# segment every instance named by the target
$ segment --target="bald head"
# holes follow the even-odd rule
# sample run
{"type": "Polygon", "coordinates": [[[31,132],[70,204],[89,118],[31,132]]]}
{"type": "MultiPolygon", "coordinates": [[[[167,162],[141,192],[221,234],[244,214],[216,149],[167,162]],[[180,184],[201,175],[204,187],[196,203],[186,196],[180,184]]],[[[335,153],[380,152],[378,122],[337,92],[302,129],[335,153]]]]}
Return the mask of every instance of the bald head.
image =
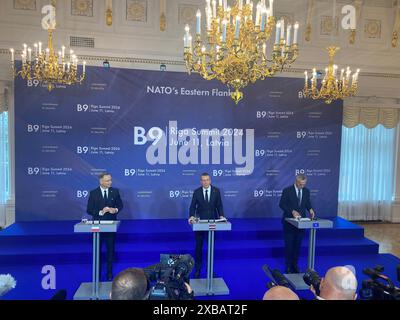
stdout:
{"type": "Polygon", "coordinates": [[[357,280],[354,274],[351,270],[346,267],[335,267],[330,269],[329,269],[324,278],[322,279],[320,287],[320,296],[327,300],[355,300],[357,297],[356,290],[357,292],[357,280]]]}
{"type": "Polygon", "coordinates": [[[131,268],[123,271],[118,274],[114,279],[112,283],[111,300],[141,300],[145,297],[147,289],[147,279],[143,269],[131,268]]]}
{"type": "Polygon", "coordinates": [[[274,287],[273,287],[264,294],[263,300],[299,300],[299,298],[293,291],[286,287],[280,286],[276,286],[274,287]]]}

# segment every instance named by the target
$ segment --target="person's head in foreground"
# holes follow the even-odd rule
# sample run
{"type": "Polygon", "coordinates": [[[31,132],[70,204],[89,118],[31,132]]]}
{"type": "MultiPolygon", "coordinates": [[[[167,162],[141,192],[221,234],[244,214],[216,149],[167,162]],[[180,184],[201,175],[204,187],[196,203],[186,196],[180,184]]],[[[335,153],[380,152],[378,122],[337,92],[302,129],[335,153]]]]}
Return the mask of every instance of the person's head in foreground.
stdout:
{"type": "Polygon", "coordinates": [[[146,298],[148,284],[146,275],[142,269],[134,268],[129,268],[119,273],[114,279],[112,285],[111,296],[111,300],[142,300],[146,298]]]}
{"type": "Polygon", "coordinates": [[[268,300],[272,301],[273,300],[299,300],[299,298],[295,292],[294,292],[290,289],[286,287],[280,286],[275,286],[270,289],[264,294],[263,300],[268,300]]]}
{"type": "Polygon", "coordinates": [[[328,270],[324,278],[321,279],[320,288],[320,294],[318,299],[331,300],[357,300],[357,280],[353,272],[349,268],[340,266],[339,267],[335,267],[328,270]]]}

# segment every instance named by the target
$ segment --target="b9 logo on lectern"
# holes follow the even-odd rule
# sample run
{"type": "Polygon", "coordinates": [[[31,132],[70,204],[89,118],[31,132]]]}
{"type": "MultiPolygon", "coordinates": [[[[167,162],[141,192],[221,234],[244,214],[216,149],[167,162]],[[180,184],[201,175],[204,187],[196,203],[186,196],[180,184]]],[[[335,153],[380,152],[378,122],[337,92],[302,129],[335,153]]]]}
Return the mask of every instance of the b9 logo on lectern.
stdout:
{"type": "Polygon", "coordinates": [[[39,132],[40,128],[40,126],[35,124],[36,125],[29,124],[28,123],[27,128],[28,133],[35,133],[39,132]]]}

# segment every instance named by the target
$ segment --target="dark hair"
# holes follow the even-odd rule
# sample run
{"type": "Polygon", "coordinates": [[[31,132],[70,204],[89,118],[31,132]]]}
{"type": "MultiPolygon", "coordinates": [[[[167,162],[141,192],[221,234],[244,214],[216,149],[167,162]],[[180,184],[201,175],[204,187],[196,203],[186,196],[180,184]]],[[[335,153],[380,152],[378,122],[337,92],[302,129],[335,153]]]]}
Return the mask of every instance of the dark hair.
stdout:
{"type": "Polygon", "coordinates": [[[202,172],[201,177],[210,177],[210,174],[206,172],[204,173],[203,174],[202,172]]]}
{"type": "Polygon", "coordinates": [[[307,180],[307,176],[304,174],[300,174],[296,175],[296,180],[300,181],[304,181],[307,180]]]}
{"type": "Polygon", "coordinates": [[[113,300],[142,300],[145,298],[148,287],[147,283],[147,277],[142,269],[134,268],[129,268],[119,273],[114,279],[112,283],[111,298],[113,300]]]}
{"type": "Polygon", "coordinates": [[[107,172],[104,172],[99,175],[99,179],[102,179],[106,176],[111,176],[111,174],[107,172]]]}

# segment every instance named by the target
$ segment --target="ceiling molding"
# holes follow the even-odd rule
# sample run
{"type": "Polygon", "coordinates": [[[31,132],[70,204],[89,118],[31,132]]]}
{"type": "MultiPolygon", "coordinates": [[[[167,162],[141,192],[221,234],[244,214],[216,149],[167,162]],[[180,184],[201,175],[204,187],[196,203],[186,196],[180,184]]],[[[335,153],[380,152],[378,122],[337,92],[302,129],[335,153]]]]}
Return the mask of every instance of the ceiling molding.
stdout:
{"type": "MultiPolygon", "coordinates": [[[[90,66],[90,62],[102,62],[106,60],[110,62],[122,63],[131,64],[146,64],[157,65],[164,64],[169,65],[180,66],[184,67],[185,65],[184,60],[160,59],[153,59],[137,57],[121,57],[102,55],[103,56],[91,55],[80,55],[80,60],[86,60],[90,66]]],[[[383,73],[365,72],[361,72],[363,73],[359,76],[366,77],[391,78],[400,79],[400,73],[383,73]]],[[[291,68],[286,68],[282,71],[285,73],[299,74],[303,75],[305,68],[291,68]]],[[[0,55],[9,56],[9,49],[0,49],[0,55]]]]}

